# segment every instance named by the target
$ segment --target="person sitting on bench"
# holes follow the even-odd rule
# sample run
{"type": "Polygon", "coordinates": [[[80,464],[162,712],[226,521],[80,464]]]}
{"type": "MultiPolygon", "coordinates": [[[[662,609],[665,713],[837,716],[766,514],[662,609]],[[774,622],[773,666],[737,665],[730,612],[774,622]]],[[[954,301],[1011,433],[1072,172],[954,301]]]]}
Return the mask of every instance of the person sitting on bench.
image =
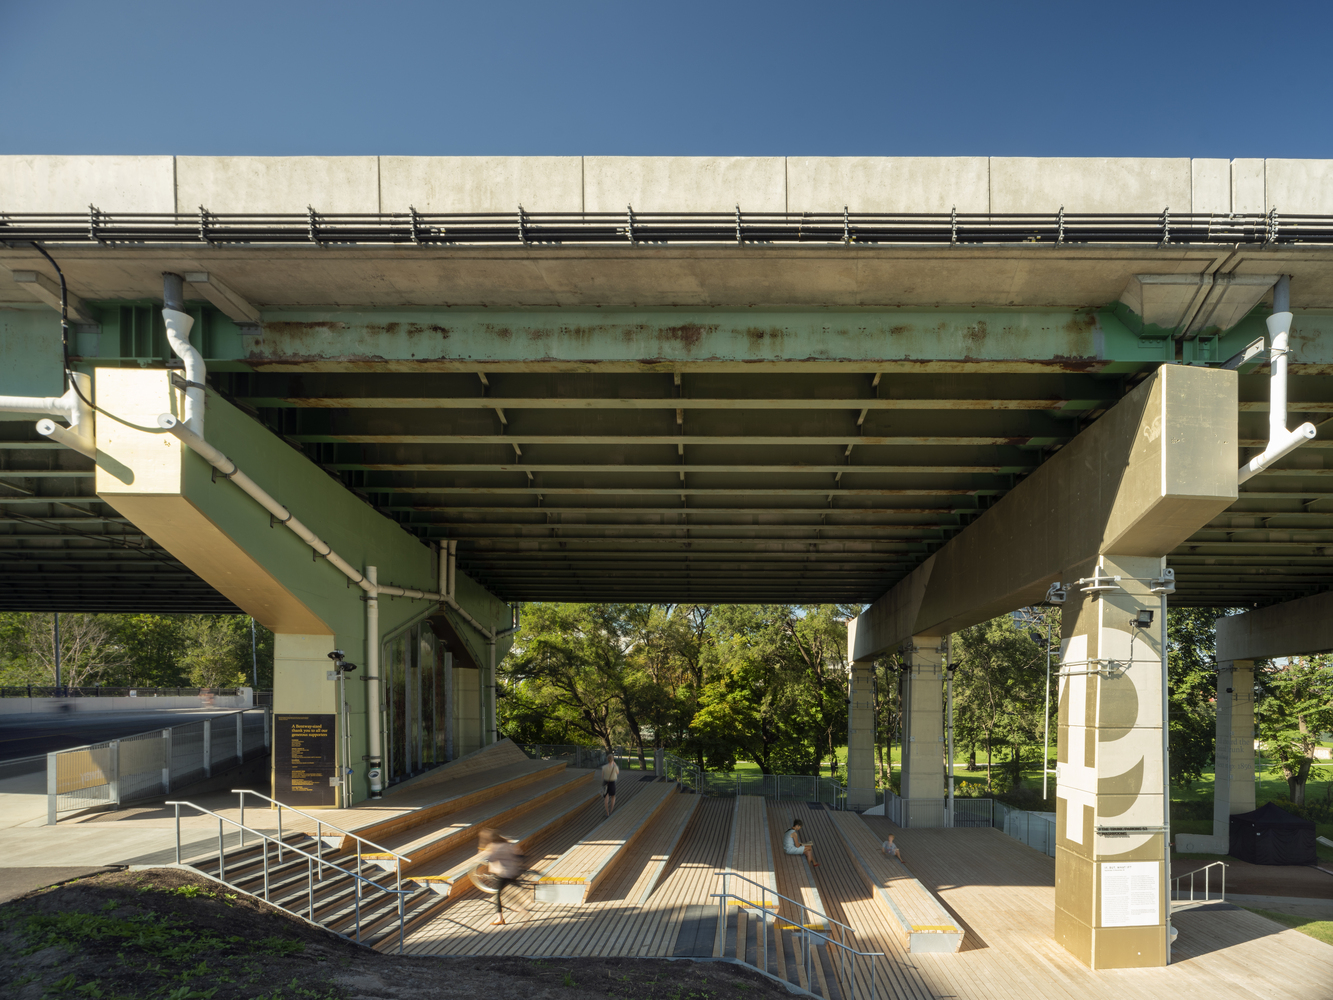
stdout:
{"type": "Polygon", "coordinates": [[[819,863],[814,860],[813,849],[813,842],[801,843],[800,834],[802,824],[801,820],[793,820],[792,827],[784,834],[783,845],[784,852],[789,855],[804,855],[813,867],[818,867],[819,863]]]}

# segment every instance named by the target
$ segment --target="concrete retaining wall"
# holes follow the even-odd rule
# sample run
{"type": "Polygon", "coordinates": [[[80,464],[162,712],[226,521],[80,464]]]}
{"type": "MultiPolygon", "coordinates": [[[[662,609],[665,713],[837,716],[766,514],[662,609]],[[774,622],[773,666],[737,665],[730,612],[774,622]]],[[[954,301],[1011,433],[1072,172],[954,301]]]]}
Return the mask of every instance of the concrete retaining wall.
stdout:
{"type": "Polygon", "coordinates": [[[0,212],[86,212],[90,203],[107,212],[196,212],[201,204],[214,212],[305,212],[308,204],[325,213],[394,211],[459,212],[560,211],[623,212],[629,204],[639,211],[733,211],[737,205],[749,212],[851,211],[964,212],[1094,212],[1255,213],[1275,207],[1283,214],[1333,214],[1333,160],[1268,159],[952,157],[412,157],[396,156],[304,157],[40,156],[0,155],[0,212]]]}

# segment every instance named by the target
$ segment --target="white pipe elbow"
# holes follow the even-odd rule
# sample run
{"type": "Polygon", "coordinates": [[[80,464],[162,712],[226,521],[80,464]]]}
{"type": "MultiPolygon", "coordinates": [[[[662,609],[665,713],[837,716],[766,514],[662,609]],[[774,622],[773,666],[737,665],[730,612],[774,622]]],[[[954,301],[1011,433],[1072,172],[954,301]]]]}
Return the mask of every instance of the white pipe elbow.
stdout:
{"type": "Polygon", "coordinates": [[[204,434],[204,405],[205,395],[203,387],[207,374],[202,356],[188,340],[195,320],[189,314],[172,308],[163,308],[162,313],[166,327],[167,340],[172,350],[184,363],[184,378],[190,385],[185,389],[184,423],[195,434],[202,438],[204,434]]]}

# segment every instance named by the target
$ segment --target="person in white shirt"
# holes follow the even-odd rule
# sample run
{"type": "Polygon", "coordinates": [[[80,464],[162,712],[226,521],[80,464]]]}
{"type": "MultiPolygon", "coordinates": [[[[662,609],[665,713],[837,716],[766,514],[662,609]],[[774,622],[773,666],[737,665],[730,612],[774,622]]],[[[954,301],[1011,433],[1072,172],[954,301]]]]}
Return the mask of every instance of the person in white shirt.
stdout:
{"type": "Polygon", "coordinates": [[[895,843],[895,835],[889,834],[887,840],[883,842],[882,850],[885,855],[891,857],[896,857],[899,861],[903,861],[900,849],[895,843]]]}
{"type": "Polygon", "coordinates": [[[818,867],[819,863],[814,859],[813,848],[813,842],[801,843],[800,836],[802,824],[801,820],[793,820],[792,827],[784,834],[783,845],[784,852],[789,855],[804,855],[813,867],[818,867]]]}
{"type": "MultiPolygon", "coordinates": [[[[488,873],[496,877],[498,886],[495,896],[496,902],[497,919],[492,922],[492,926],[505,924],[502,899],[505,888],[516,883],[524,868],[524,857],[516,845],[492,829],[487,828],[482,830],[479,836],[479,846],[486,851],[485,857],[488,873]]],[[[516,908],[526,916],[528,910],[520,904],[516,908]]]]}
{"type": "Polygon", "coordinates": [[[601,769],[604,786],[604,806],[607,817],[609,817],[614,808],[616,793],[616,785],[620,771],[613,755],[601,769]]]}

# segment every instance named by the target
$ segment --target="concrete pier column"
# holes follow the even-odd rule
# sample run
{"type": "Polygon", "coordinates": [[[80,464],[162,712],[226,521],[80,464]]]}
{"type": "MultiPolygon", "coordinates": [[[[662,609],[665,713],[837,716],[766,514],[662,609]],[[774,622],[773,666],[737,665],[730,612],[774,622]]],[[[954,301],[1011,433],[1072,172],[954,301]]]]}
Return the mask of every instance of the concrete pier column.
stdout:
{"type": "Polygon", "coordinates": [[[1168,963],[1168,882],[1164,856],[1163,710],[1161,653],[1162,599],[1150,591],[1150,581],[1163,575],[1163,558],[1107,555],[1080,567],[1077,576],[1099,580],[1071,585],[1063,613],[1062,659],[1059,694],[1055,939],[1093,969],[1160,967],[1168,963]],[[1139,612],[1152,612],[1152,624],[1140,624],[1139,612]]]}
{"type": "Polygon", "coordinates": [[[905,667],[902,679],[903,689],[904,746],[901,795],[909,801],[905,808],[904,822],[907,827],[938,827],[944,825],[944,800],[946,793],[944,758],[944,638],[931,636],[916,636],[903,647],[905,667]]]}
{"type": "Polygon", "coordinates": [[[872,694],[873,674],[873,662],[852,662],[850,669],[848,719],[847,808],[859,810],[873,807],[876,803],[874,755],[875,745],[875,725],[872,694]]]}
{"type": "Polygon", "coordinates": [[[1252,811],[1256,806],[1255,772],[1254,665],[1253,660],[1234,660],[1219,663],[1217,685],[1217,736],[1215,757],[1214,814],[1213,836],[1219,846],[1218,853],[1227,853],[1229,849],[1229,820],[1231,815],[1252,811]]]}

